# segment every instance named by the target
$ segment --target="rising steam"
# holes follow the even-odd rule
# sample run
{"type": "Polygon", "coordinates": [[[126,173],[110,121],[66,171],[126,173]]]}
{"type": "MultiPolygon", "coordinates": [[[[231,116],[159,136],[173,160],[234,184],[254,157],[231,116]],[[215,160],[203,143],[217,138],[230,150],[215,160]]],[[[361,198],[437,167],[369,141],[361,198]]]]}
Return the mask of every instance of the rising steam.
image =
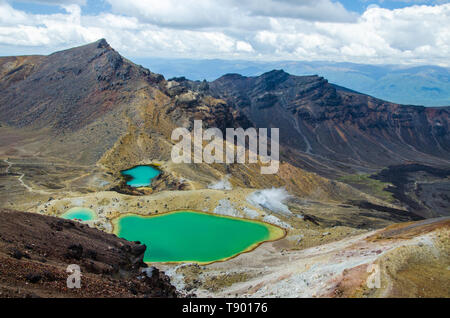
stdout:
{"type": "Polygon", "coordinates": [[[289,193],[283,188],[273,188],[271,189],[267,189],[261,190],[254,192],[249,196],[247,197],[247,201],[252,205],[267,209],[273,212],[282,214],[287,216],[291,216],[292,214],[288,207],[282,203],[290,197],[289,193]]]}

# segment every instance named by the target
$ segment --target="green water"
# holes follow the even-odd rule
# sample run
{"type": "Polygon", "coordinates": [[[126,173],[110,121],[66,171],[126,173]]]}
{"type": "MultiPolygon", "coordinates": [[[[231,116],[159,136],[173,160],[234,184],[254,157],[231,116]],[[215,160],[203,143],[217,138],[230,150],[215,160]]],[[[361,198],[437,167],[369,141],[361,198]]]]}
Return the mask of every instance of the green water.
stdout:
{"type": "Polygon", "coordinates": [[[95,212],[90,209],[77,207],[78,208],[72,208],[62,215],[62,218],[67,219],[73,220],[76,219],[84,221],[90,221],[96,219],[97,216],[95,212]]]}
{"type": "Polygon", "coordinates": [[[151,217],[144,217],[136,215],[126,215],[117,220],[117,235],[130,241],[140,241],[148,247],[144,257],[145,262],[191,262],[207,263],[231,257],[244,251],[258,243],[269,240],[270,236],[269,225],[248,221],[216,216],[197,212],[182,211],[151,217]]]}
{"type": "Polygon", "coordinates": [[[151,166],[138,166],[128,170],[122,171],[122,175],[130,176],[133,178],[129,181],[127,181],[127,185],[131,186],[132,187],[142,187],[149,186],[154,178],[158,176],[161,172],[159,170],[151,166]]]}

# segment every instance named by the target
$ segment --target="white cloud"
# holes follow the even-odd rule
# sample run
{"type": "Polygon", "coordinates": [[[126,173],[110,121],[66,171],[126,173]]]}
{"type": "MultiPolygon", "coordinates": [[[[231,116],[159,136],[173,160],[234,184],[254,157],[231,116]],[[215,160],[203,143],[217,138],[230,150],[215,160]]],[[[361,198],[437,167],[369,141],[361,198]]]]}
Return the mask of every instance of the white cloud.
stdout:
{"type": "Polygon", "coordinates": [[[23,12],[15,10],[5,1],[4,0],[0,0],[0,26],[9,25],[16,25],[20,23],[24,23],[27,22],[27,15],[23,12]]]}
{"type": "Polygon", "coordinates": [[[213,3],[209,0],[163,1],[129,1],[124,5],[124,1],[108,0],[113,6],[114,12],[95,15],[83,15],[78,4],[64,5],[66,13],[40,15],[26,13],[15,9],[5,1],[0,0],[0,47],[2,54],[24,54],[34,47],[35,53],[49,53],[56,50],[80,45],[104,37],[114,47],[128,57],[143,57],[156,56],[173,57],[216,58],[321,60],[346,61],[367,63],[434,64],[450,66],[450,4],[414,6],[393,10],[371,7],[354,20],[351,13],[339,11],[340,4],[336,3],[327,11],[326,0],[313,1],[275,0],[245,1],[231,0],[213,3]],[[310,13],[320,7],[325,14],[320,20],[310,13]],[[309,12],[308,17],[295,13],[302,8],[310,8],[302,13],[309,12]],[[339,13],[332,19],[327,17],[332,9],[339,13]],[[264,9],[258,9],[257,3],[264,3],[264,9]],[[126,15],[118,13],[122,8],[126,9],[126,15]],[[350,19],[342,18],[349,14],[350,19]]]}
{"type": "Polygon", "coordinates": [[[201,28],[208,27],[237,25],[242,18],[255,17],[280,17],[315,21],[348,22],[356,20],[356,14],[349,12],[338,2],[333,2],[329,0],[224,0],[220,1],[214,0],[186,0],[182,1],[176,0],[131,0],[127,1],[119,0],[107,0],[115,13],[136,16],[143,22],[157,24],[163,26],[201,28]]]}
{"type": "Polygon", "coordinates": [[[19,2],[32,3],[50,5],[71,5],[69,4],[85,5],[87,1],[87,0],[22,0],[19,2]]]}
{"type": "Polygon", "coordinates": [[[250,53],[255,51],[254,50],[252,46],[248,43],[243,41],[237,41],[236,43],[236,47],[237,51],[244,52],[246,52],[250,53]]]}
{"type": "Polygon", "coordinates": [[[341,3],[328,0],[248,0],[246,1],[242,1],[242,7],[250,12],[251,15],[258,15],[270,17],[277,17],[299,19],[314,21],[343,22],[351,22],[356,20],[357,14],[347,11],[341,3]]]}
{"type": "Polygon", "coordinates": [[[137,17],[143,23],[149,23],[161,26],[168,26],[178,28],[197,28],[215,26],[222,26],[229,25],[232,13],[239,13],[234,8],[226,5],[226,1],[214,2],[211,0],[186,0],[182,1],[172,0],[132,0],[128,1],[116,0],[106,0],[111,4],[113,12],[117,14],[123,14],[137,17]]]}

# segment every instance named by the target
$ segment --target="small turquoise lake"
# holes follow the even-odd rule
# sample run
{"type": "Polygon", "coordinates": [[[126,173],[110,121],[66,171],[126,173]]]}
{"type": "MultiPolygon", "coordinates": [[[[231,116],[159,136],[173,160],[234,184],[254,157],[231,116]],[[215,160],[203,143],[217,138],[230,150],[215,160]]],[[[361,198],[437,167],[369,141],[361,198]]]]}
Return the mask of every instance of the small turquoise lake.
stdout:
{"type": "Polygon", "coordinates": [[[87,208],[77,207],[71,209],[64,213],[61,217],[65,219],[75,220],[75,219],[83,221],[88,221],[95,220],[97,217],[96,213],[92,210],[87,208]]]}
{"type": "Polygon", "coordinates": [[[140,241],[148,247],[143,258],[145,262],[186,262],[209,263],[221,260],[225,260],[244,252],[252,250],[265,241],[278,239],[285,236],[284,230],[266,223],[250,220],[240,219],[190,211],[179,211],[153,216],[144,216],[129,214],[119,217],[113,221],[116,235],[130,241],[140,241]]]}
{"type": "Polygon", "coordinates": [[[132,178],[125,183],[132,187],[138,188],[139,187],[145,187],[151,185],[153,179],[157,177],[160,173],[160,171],[154,167],[150,166],[142,166],[137,166],[131,169],[122,171],[122,175],[127,176],[132,178]]]}

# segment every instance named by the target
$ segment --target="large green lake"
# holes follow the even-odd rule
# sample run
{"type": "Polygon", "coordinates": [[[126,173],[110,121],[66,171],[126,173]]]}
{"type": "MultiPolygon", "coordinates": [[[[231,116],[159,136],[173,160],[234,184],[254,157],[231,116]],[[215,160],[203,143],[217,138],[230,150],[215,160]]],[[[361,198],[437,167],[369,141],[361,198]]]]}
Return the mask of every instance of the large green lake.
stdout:
{"type": "Polygon", "coordinates": [[[187,262],[208,263],[229,258],[254,248],[264,241],[279,239],[284,236],[284,230],[266,223],[241,219],[219,216],[204,213],[188,211],[180,211],[149,217],[130,214],[114,219],[115,232],[120,237],[132,241],[140,241],[148,247],[144,257],[144,262],[187,262]]]}
{"type": "Polygon", "coordinates": [[[122,175],[129,176],[131,177],[131,180],[127,181],[127,185],[137,188],[140,187],[145,187],[150,185],[153,179],[159,175],[160,171],[154,167],[150,166],[144,166],[137,166],[131,169],[122,171],[122,175]]]}
{"type": "Polygon", "coordinates": [[[64,213],[61,217],[65,219],[75,220],[75,219],[83,221],[90,221],[96,219],[97,217],[96,213],[92,210],[87,208],[77,207],[71,209],[64,213]]]}

